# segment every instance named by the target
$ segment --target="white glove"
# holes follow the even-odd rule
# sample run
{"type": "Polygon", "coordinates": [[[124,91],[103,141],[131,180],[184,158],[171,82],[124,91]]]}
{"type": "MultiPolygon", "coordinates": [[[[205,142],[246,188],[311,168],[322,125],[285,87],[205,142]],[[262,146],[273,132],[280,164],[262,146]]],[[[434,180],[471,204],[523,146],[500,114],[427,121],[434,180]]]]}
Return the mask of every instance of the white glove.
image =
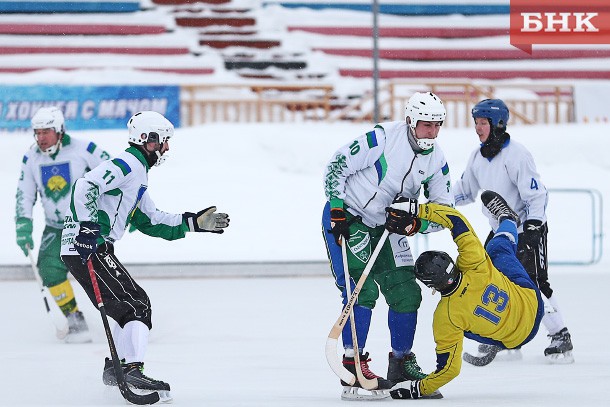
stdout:
{"type": "Polygon", "coordinates": [[[406,381],[396,383],[390,390],[391,397],[394,399],[417,399],[421,397],[421,393],[419,385],[421,380],[411,381],[406,381]]]}
{"type": "Polygon", "coordinates": [[[224,232],[224,228],[228,227],[230,220],[228,214],[224,213],[216,213],[216,206],[212,206],[195,213],[185,212],[182,216],[188,227],[190,232],[206,232],[217,233],[219,234],[224,232]]]}
{"type": "Polygon", "coordinates": [[[401,196],[395,199],[390,206],[390,208],[403,211],[405,212],[413,217],[417,217],[419,209],[418,201],[414,198],[405,198],[401,196]]]}

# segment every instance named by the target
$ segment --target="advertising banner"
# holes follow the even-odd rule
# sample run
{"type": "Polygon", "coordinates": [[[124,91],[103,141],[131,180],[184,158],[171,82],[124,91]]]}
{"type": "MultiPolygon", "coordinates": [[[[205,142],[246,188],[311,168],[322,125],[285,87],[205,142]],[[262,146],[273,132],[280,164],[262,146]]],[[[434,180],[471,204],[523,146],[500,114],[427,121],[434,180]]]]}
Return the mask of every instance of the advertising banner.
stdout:
{"type": "Polygon", "coordinates": [[[161,113],[177,127],[180,127],[180,88],[176,86],[80,86],[43,85],[39,86],[0,86],[0,132],[27,131],[30,127],[30,119],[41,106],[56,106],[60,108],[70,129],[74,130],[95,129],[123,129],[131,116],[139,111],[152,110],[161,113]]]}

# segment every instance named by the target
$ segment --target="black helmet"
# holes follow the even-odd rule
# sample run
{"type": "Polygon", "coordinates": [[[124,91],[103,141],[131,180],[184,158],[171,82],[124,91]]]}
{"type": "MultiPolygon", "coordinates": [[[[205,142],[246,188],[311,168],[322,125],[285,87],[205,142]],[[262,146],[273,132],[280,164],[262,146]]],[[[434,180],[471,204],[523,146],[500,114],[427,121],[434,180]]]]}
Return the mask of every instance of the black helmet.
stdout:
{"type": "Polygon", "coordinates": [[[447,292],[457,284],[461,275],[458,269],[452,259],[447,253],[440,251],[426,251],[419,256],[415,264],[415,276],[423,283],[427,286],[443,293],[447,292]]]}

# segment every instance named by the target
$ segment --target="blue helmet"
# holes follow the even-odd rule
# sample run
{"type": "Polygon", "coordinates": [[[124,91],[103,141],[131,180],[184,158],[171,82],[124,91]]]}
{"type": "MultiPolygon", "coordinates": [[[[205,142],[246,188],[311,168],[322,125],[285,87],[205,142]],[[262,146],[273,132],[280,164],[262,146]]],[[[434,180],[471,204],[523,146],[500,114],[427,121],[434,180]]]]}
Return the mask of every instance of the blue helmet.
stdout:
{"type": "Polygon", "coordinates": [[[499,99],[485,99],[475,105],[472,110],[472,116],[474,119],[479,118],[485,118],[489,119],[493,128],[506,128],[509,117],[509,109],[503,101],[499,99]]]}

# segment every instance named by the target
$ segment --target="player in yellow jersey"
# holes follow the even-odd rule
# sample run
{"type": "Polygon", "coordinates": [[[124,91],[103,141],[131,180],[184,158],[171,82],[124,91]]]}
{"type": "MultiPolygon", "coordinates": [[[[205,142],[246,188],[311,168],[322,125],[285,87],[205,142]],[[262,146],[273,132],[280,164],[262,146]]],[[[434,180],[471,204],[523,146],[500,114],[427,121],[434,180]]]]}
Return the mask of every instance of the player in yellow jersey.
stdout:
{"type": "Polygon", "coordinates": [[[483,343],[495,345],[503,349],[512,349],[526,344],[536,335],[545,309],[539,290],[516,257],[518,216],[510,208],[501,196],[491,191],[485,191],[481,197],[485,206],[499,224],[495,236],[490,240],[485,249],[469,223],[459,211],[453,208],[432,203],[417,205],[406,203],[403,208],[409,215],[434,222],[451,230],[453,239],[458,247],[458,256],[455,264],[447,253],[439,251],[428,251],[421,254],[415,263],[415,275],[425,285],[441,293],[441,299],[438,304],[433,319],[433,332],[436,344],[437,369],[422,380],[400,382],[393,387],[391,394],[393,398],[419,398],[430,394],[456,377],[460,372],[462,360],[462,346],[464,337],[483,343]]]}

